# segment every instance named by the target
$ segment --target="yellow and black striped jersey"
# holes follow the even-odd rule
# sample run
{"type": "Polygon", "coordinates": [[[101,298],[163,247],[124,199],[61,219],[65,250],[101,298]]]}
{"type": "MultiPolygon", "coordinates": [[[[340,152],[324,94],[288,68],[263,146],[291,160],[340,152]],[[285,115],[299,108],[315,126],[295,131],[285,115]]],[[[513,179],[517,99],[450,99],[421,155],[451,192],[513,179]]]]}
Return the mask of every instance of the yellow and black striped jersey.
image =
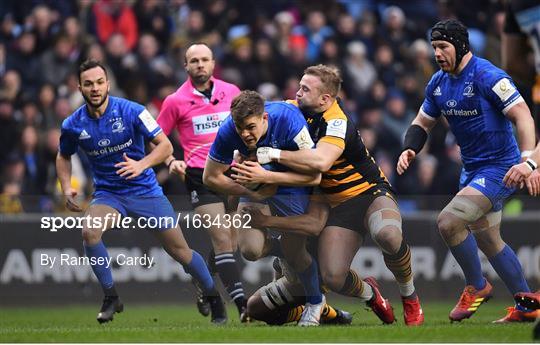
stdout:
{"type": "MultiPolygon", "coordinates": [[[[359,132],[351,118],[344,111],[337,99],[325,113],[309,114],[304,113],[309,129],[310,135],[315,143],[324,142],[335,145],[343,149],[342,155],[336,160],[328,171],[322,174],[322,179],[320,187],[332,207],[336,206],[352,198],[365,192],[377,184],[388,182],[384,174],[368,151],[363,142],[359,132]]],[[[297,105],[296,101],[287,101],[293,104],[297,105]]]]}

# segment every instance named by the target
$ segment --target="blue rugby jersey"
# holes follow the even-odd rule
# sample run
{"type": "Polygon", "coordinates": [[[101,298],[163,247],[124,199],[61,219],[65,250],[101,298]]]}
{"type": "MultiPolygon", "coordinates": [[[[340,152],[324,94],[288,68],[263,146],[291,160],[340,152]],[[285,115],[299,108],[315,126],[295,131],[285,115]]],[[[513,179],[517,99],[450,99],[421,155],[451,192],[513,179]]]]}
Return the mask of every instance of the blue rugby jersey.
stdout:
{"type": "MultiPolygon", "coordinates": [[[[265,102],[265,110],[268,114],[268,129],[266,135],[259,139],[256,145],[258,147],[271,147],[284,150],[294,151],[301,149],[313,148],[314,144],[309,134],[306,121],[299,109],[293,105],[283,102],[265,102]]],[[[236,131],[234,123],[230,115],[220,127],[215,140],[209,152],[210,159],[223,164],[231,164],[234,150],[238,150],[242,155],[249,156],[250,152],[236,131]]],[[[278,194],[299,194],[310,195],[310,187],[288,187],[280,186],[278,190],[278,194]]],[[[278,163],[272,163],[264,166],[264,169],[278,171],[289,171],[289,168],[278,163]]]]}
{"type": "Polygon", "coordinates": [[[442,115],[446,117],[461,149],[461,154],[465,169],[469,170],[490,164],[505,165],[511,165],[520,161],[520,152],[515,138],[513,134],[511,122],[505,115],[512,106],[524,101],[508,74],[495,66],[487,60],[473,56],[462,72],[455,77],[440,70],[433,75],[425,90],[425,98],[420,110],[422,115],[432,118],[437,118],[442,115]]]}
{"type": "Polygon", "coordinates": [[[152,169],[147,169],[140,175],[133,179],[128,180],[117,175],[115,164],[124,161],[123,154],[125,153],[134,160],[141,160],[145,155],[145,142],[151,140],[160,133],[161,129],[150,113],[141,105],[123,98],[109,97],[109,103],[103,115],[98,119],[91,117],[88,112],[86,105],[81,106],[62,123],[59,151],[65,156],[69,156],[77,152],[79,147],[86,153],[91,165],[95,189],[94,196],[98,196],[101,191],[124,195],[145,196],[159,196],[163,194],[152,169]]]}

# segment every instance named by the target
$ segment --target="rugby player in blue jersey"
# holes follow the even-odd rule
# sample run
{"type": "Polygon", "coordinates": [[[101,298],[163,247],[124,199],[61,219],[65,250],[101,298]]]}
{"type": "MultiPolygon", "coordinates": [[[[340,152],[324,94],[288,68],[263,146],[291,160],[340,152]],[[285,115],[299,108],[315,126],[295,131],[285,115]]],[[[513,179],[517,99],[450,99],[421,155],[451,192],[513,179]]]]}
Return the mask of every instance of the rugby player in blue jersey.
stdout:
{"type": "MultiPolygon", "coordinates": [[[[405,136],[404,150],[400,156],[397,165],[398,174],[403,174],[425,143],[429,132],[441,116],[445,117],[461,149],[463,168],[460,180],[460,191],[438,216],[438,230],[464,273],[466,286],[457,304],[448,317],[453,321],[460,321],[473,315],[480,305],[491,297],[492,286],[483,276],[477,248],[484,253],[499,276],[512,294],[530,291],[526,281],[519,261],[514,252],[500,237],[501,212],[503,201],[515,191],[504,185],[503,178],[510,167],[521,160],[520,153],[532,150],[535,144],[534,123],[529,109],[509,76],[488,61],[475,56],[470,52],[467,28],[457,20],[446,20],[437,23],[431,30],[431,41],[440,70],[434,74],[425,91],[425,100],[405,136]],[[513,137],[512,123],[516,125],[519,142],[513,137]]],[[[506,322],[508,316],[497,322],[506,322]]]]}
{"type": "MultiPolygon", "coordinates": [[[[311,149],[314,145],[307,129],[306,121],[297,108],[284,102],[265,102],[259,94],[253,91],[243,91],[231,103],[231,114],[221,126],[209,153],[203,175],[203,183],[221,194],[251,197],[252,201],[262,198],[261,191],[253,191],[236,182],[225,174],[233,162],[234,151],[238,150],[243,157],[254,156],[258,147],[267,146],[291,150],[311,149]]],[[[318,326],[325,303],[325,299],[320,290],[316,260],[306,251],[306,236],[283,233],[281,240],[283,255],[297,272],[305,291],[306,307],[298,324],[302,326],[318,326]]],[[[299,185],[318,185],[320,181],[320,174],[301,174],[290,171],[285,167],[278,164],[270,164],[264,168],[285,172],[279,175],[281,181],[274,181],[279,187],[274,195],[265,200],[271,211],[280,216],[300,215],[306,212],[309,202],[310,187],[293,187],[299,185]]],[[[268,254],[267,235],[263,230],[240,228],[239,243],[242,254],[250,260],[255,260],[268,254]]],[[[254,205],[244,198],[239,206],[239,210],[254,205]]],[[[245,164],[258,165],[258,163],[245,161],[245,164]]],[[[263,187],[260,189],[276,190],[276,188],[263,187]]]]}
{"type": "Polygon", "coordinates": [[[77,192],[71,185],[71,156],[79,150],[84,151],[90,161],[95,188],[93,199],[84,214],[92,218],[100,218],[102,223],[99,228],[91,227],[95,222],[84,225],[82,232],[84,251],[105,294],[102,307],[96,319],[101,323],[111,321],[115,313],[124,310],[115,288],[111,271],[105,259],[109,257],[107,250],[101,238],[104,231],[111,228],[112,222],[102,222],[108,219],[117,219],[121,216],[130,216],[148,219],[152,217],[162,221],[159,228],[150,229],[170,256],[182,265],[185,271],[191,274],[209,298],[212,314],[212,322],[221,323],[226,320],[224,307],[204,260],[198,252],[190,249],[184,238],[181,229],[171,221],[176,218],[174,210],[158,184],[154,173],[151,167],[163,162],[173,151],[171,143],[151,115],[143,106],[125,99],[109,96],[110,85],[104,65],[94,60],[88,60],[81,64],[79,70],[79,89],[86,102],[65,120],[62,125],[59,150],[56,161],[56,168],[68,209],[75,212],[83,211],[76,201],[77,192]],[[149,140],[156,146],[151,153],[145,156],[145,144],[149,140]]]}

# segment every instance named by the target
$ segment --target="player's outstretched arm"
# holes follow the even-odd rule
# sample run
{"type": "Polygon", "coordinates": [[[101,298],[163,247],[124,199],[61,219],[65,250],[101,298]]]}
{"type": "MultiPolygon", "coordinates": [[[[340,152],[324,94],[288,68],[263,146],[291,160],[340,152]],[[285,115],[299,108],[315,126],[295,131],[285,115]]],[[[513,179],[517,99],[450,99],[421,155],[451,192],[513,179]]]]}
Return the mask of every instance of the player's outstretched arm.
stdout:
{"type": "Polygon", "coordinates": [[[282,172],[277,172],[264,169],[258,162],[246,161],[242,163],[236,163],[232,166],[232,170],[237,173],[230,176],[235,179],[235,181],[241,184],[250,183],[260,183],[281,185],[290,186],[316,186],[320,184],[321,178],[321,174],[317,172],[316,173],[304,174],[292,171],[282,172]]]}
{"type": "Polygon", "coordinates": [[[153,150],[147,155],[138,161],[131,158],[125,153],[123,155],[124,161],[114,165],[118,169],[115,173],[129,180],[138,176],[145,170],[163,162],[166,158],[172,154],[173,150],[172,144],[164,133],[160,133],[151,141],[155,146],[153,150]]]}
{"type": "Polygon", "coordinates": [[[403,174],[408,169],[410,164],[415,158],[417,153],[421,151],[427,139],[429,133],[436,123],[436,120],[428,118],[420,111],[411,124],[405,136],[404,149],[398,160],[396,169],[399,175],[403,174]]]}
{"type": "Polygon", "coordinates": [[[251,225],[256,228],[273,228],[280,231],[304,235],[311,236],[318,236],[325,226],[329,212],[329,208],[327,204],[312,200],[306,213],[301,215],[282,217],[264,215],[257,207],[248,207],[243,209],[243,211],[251,215],[251,225]]]}
{"type": "Polygon", "coordinates": [[[65,156],[58,152],[56,159],[56,165],[57,175],[59,179],[62,191],[66,199],[66,208],[74,212],[81,212],[82,208],[79,206],[75,200],[77,193],[75,189],[71,187],[71,173],[72,169],[71,160],[71,156],[65,156]]]}

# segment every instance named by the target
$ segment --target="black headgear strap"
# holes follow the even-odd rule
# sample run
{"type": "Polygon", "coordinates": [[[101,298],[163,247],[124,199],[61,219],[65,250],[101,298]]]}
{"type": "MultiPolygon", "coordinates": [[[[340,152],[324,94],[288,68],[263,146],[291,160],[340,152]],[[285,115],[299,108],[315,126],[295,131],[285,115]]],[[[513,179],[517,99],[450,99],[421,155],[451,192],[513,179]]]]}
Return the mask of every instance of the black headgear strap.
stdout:
{"type": "Polygon", "coordinates": [[[433,26],[431,32],[431,41],[441,40],[449,42],[455,47],[456,53],[456,63],[453,69],[457,69],[461,62],[464,55],[470,51],[469,46],[469,41],[467,28],[458,20],[450,19],[448,20],[440,21],[433,26]]]}

